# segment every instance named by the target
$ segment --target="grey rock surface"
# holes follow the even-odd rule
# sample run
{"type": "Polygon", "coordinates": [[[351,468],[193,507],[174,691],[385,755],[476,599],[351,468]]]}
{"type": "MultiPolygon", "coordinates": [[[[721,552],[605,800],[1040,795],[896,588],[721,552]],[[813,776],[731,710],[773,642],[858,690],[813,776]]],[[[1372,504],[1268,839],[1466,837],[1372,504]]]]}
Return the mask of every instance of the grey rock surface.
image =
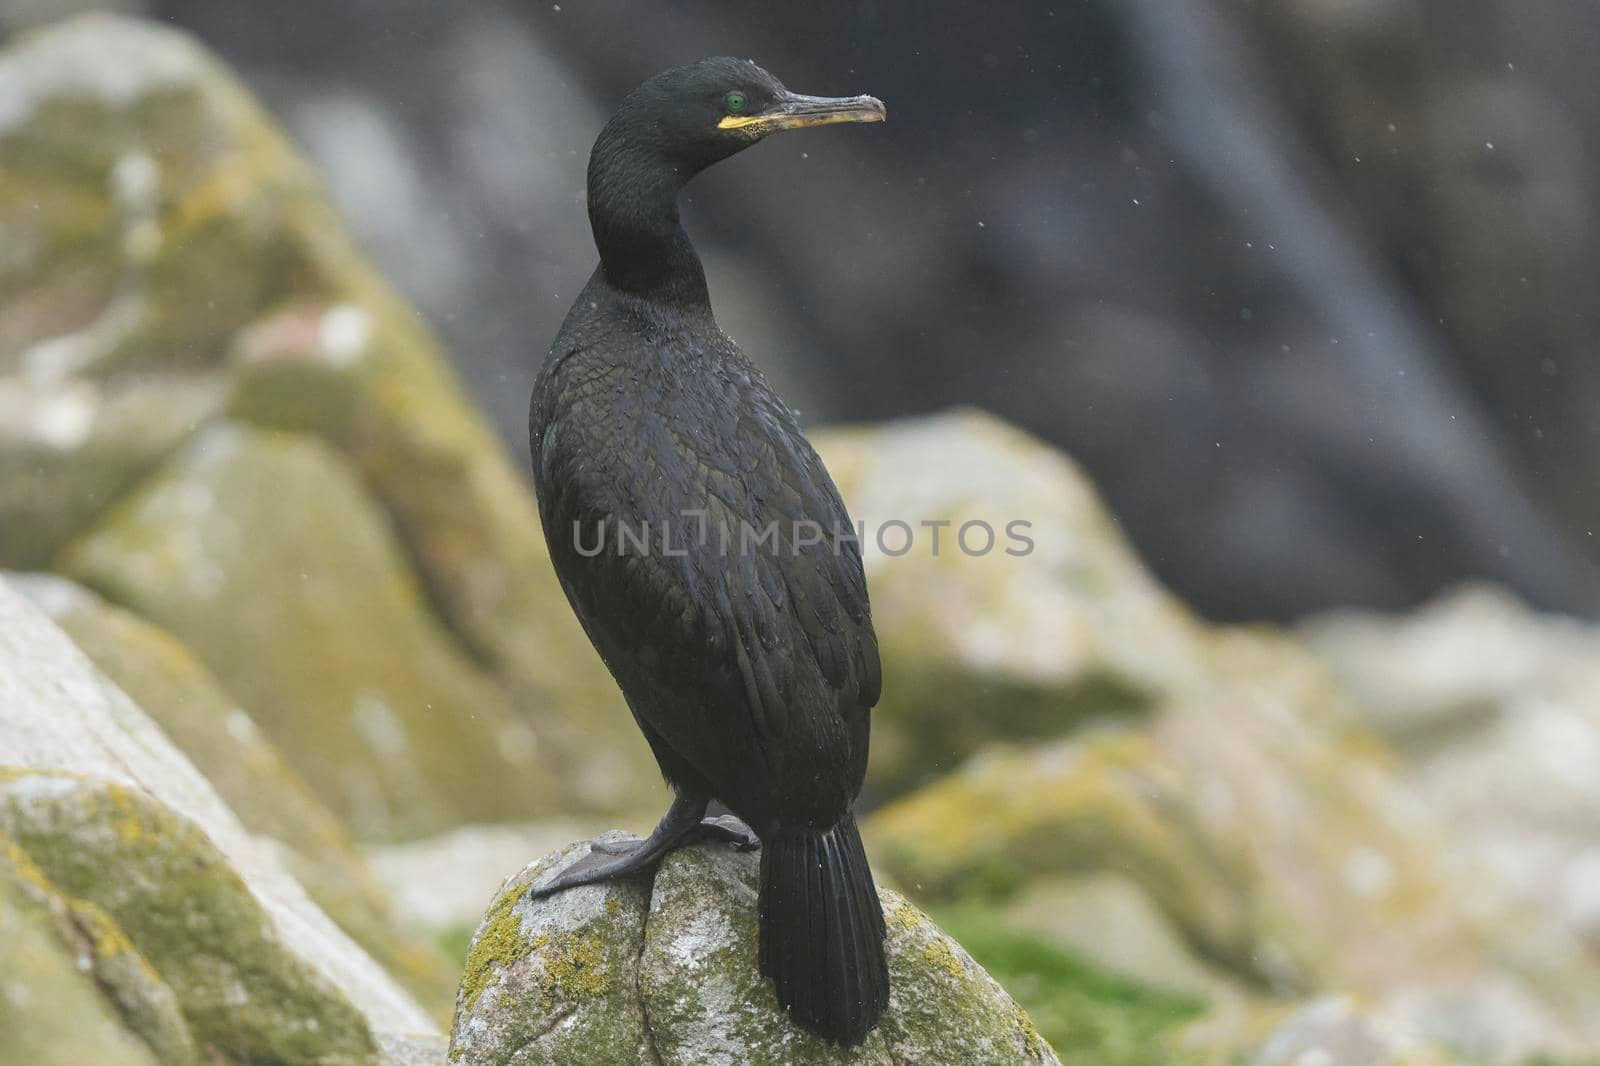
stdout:
{"type": "Polygon", "coordinates": [[[92,789],[123,789],[157,820],[175,819],[189,825],[246,890],[252,907],[259,907],[269,938],[351,1005],[371,1031],[428,1035],[436,1027],[406,992],[310,901],[302,887],[280,863],[276,850],[249,834],[211,786],[159,728],[121,690],[112,685],[36,607],[0,580],[0,763],[9,773],[91,783],[92,789]]]}
{"type": "Polygon", "coordinates": [[[953,941],[899,894],[882,890],[893,986],[889,1011],[863,1046],[848,1050],[795,1027],[778,1005],[771,987],[756,971],[756,856],[713,844],[680,848],[667,855],[649,886],[637,879],[572,889],[540,901],[525,896],[527,888],[579,860],[589,849],[582,841],[531,864],[504,885],[474,937],[453,1025],[450,1060],[473,1066],[599,1066],[619,1062],[655,1063],[664,1066],[810,1066],[827,1063],[896,1066],[938,1062],[975,1066],[1058,1063],[1056,1056],[1017,1004],[953,941]]]}

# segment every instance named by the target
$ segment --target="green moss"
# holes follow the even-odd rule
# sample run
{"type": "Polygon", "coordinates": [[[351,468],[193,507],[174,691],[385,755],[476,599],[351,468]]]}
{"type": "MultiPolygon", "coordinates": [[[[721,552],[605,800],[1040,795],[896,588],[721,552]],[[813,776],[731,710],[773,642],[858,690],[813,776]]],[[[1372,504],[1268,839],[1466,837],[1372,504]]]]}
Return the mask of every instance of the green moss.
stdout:
{"type": "Polygon", "coordinates": [[[546,947],[546,972],[553,988],[571,997],[597,997],[605,995],[611,989],[611,976],[607,967],[604,944],[594,935],[564,934],[551,939],[546,947]]]}
{"type": "Polygon", "coordinates": [[[443,1020],[447,1020],[455,998],[459,966],[394,919],[388,898],[355,850],[339,822],[238,705],[188,649],[164,631],[58,578],[27,577],[20,580],[25,594],[33,581],[56,583],[40,601],[55,603],[54,618],[95,665],[139,704],[195,764],[251,832],[283,843],[285,862],[319,907],[443,1020]]]}
{"type": "Polygon", "coordinates": [[[171,1061],[176,1066],[187,1066],[193,1060],[177,1056],[164,1059],[134,1033],[99,987],[99,974],[80,965],[81,956],[73,937],[64,938],[58,919],[61,902],[42,873],[13,842],[0,835],[0,971],[6,987],[0,988],[0,1062],[48,1066],[154,1066],[171,1061]],[[27,995],[19,1004],[18,989],[27,995]]]}
{"type": "Polygon", "coordinates": [[[934,913],[939,923],[961,942],[966,951],[1010,992],[1027,1013],[1019,1012],[1020,1023],[1030,1042],[1045,1038],[1067,1062],[1092,1062],[1096,1066],[1146,1066],[1155,1062],[1183,1066],[1190,1062],[1171,1042],[1181,1028],[1204,1011],[1203,1001],[1158,990],[1108,973],[1070,953],[1005,928],[996,914],[981,905],[948,906],[934,913]]]}
{"type": "Polygon", "coordinates": [[[89,900],[66,896],[14,841],[0,834],[0,889],[8,879],[21,895],[13,895],[13,903],[24,903],[34,913],[39,925],[52,929],[59,946],[72,956],[76,965],[93,975],[96,988],[127,1031],[138,1037],[165,1066],[193,1066],[197,1061],[197,1051],[174,994],[109,914],[89,900]]]}
{"type": "Polygon", "coordinates": [[[646,902],[641,885],[631,878],[544,901],[528,898],[528,887],[551,873],[556,862],[588,853],[587,844],[579,844],[552,858],[526,867],[492,902],[468,952],[452,1034],[451,1060],[479,1066],[503,1066],[531,1062],[637,1062],[645,1041],[637,967],[646,902]],[[556,923],[539,921],[551,907],[561,912],[556,923]]]}
{"type": "Polygon", "coordinates": [[[475,1008],[487,982],[495,969],[510,964],[520,953],[522,939],[520,918],[512,911],[522,892],[521,887],[506,890],[493,905],[467,955],[459,989],[460,1002],[468,1013],[475,1008]]]}
{"type": "Polygon", "coordinates": [[[95,905],[88,926],[91,936],[119,950],[110,963],[125,955],[124,941],[103,928],[113,924],[177,996],[178,1005],[198,1045],[225,1059],[255,1062],[316,1062],[346,1066],[365,1066],[375,1060],[376,1049],[365,1021],[347,999],[277,940],[273,924],[252,893],[200,829],[135,789],[63,775],[38,774],[11,779],[0,791],[0,823],[63,895],[95,905]]]}
{"type": "Polygon", "coordinates": [[[914,885],[926,901],[1009,897],[1032,877],[1112,868],[1136,880],[1202,954],[1249,974],[1254,963],[1254,917],[1249,908],[1249,867],[1242,855],[1221,846],[1197,819],[1184,793],[1185,783],[1169,759],[1141,734],[1108,729],[1078,740],[1027,750],[998,747],[977,757],[960,770],[876,812],[864,826],[877,864],[899,884],[914,885]]]}

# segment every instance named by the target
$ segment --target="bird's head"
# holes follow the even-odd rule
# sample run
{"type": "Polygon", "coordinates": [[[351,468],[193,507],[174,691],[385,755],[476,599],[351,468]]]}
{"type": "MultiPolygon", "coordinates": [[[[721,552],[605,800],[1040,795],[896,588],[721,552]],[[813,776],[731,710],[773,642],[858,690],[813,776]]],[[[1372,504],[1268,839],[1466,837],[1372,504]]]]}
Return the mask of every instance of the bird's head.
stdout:
{"type": "Polygon", "coordinates": [[[784,130],[844,122],[882,122],[886,116],[882,102],[870,96],[829,98],[795,94],[755,62],[727,57],[713,57],[662,72],[643,83],[621,105],[608,126],[608,132],[639,147],[646,147],[689,174],[727,157],[773,133],[784,130]]]}

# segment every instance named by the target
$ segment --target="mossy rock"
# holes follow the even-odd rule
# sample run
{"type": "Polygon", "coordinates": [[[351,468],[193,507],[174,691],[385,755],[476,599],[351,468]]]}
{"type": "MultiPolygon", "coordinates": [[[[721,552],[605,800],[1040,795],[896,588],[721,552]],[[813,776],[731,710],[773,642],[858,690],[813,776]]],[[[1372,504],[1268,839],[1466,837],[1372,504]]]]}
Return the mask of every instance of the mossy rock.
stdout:
{"type": "MultiPolygon", "coordinates": [[[[664,797],[649,753],[609,676],[578,626],[552,573],[527,481],[473,408],[426,328],[360,255],[337,220],[310,168],[241,85],[195,39],[166,25],[112,17],[77,19],[21,38],[0,57],[0,400],[10,378],[71,399],[142,376],[220,378],[235,419],[317,438],[341,453],[378,504],[426,605],[468,656],[490,673],[551,757],[539,770],[568,807],[616,813],[658,808],[664,797]]],[[[169,417],[168,397],[143,406],[138,435],[96,429],[80,448],[1,448],[0,566],[39,568],[204,417],[169,417]]],[[[383,807],[385,785],[357,784],[369,806],[383,807]]],[[[321,788],[324,782],[287,747],[284,753],[321,788]]],[[[431,824],[425,794],[419,824],[431,824]]]]}
{"type": "Polygon", "coordinates": [[[519,818],[551,807],[560,797],[551,754],[501,691],[460,649],[428,611],[379,510],[334,452],[315,441],[223,423],[204,431],[62,558],[64,570],[160,625],[191,648],[354,834],[369,839],[410,837],[466,821],[519,818]]]}
{"type": "Polygon", "coordinates": [[[450,1059],[459,1063],[584,1066],[636,1061],[678,1066],[743,1063],[752,1066],[805,1066],[824,1063],[958,1062],[975,1066],[1059,1061],[1024,1013],[966,953],[904,899],[888,891],[881,894],[890,928],[888,949],[893,987],[890,1007],[879,1027],[860,1048],[845,1049],[794,1026],[755,967],[757,856],[714,845],[680,848],[668,855],[648,885],[638,879],[573,889],[539,901],[525,895],[529,886],[566,867],[589,851],[585,841],[529,865],[502,888],[474,938],[458,1000],[450,1059]]]}
{"type": "Polygon", "coordinates": [[[888,799],[932,779],[991,741],[1054,738],[1087,719],[1139,714],[1203,674],[1195,624],[1184,609],[1155,583],[1124,540],[1087,477],[1068,457],[1037,439],[976,411],[958,411],[876,427],[820,431],[813,436],[857,522],[865,525],[863,553],[885,668],[884,700],[875,712],[868,800],[888,799]]]}
{"type": "Polygon", "coordinates": [[[213,376],[170,376],[114,384],[83,380],[53,385],[0,377],[0,567],[42,568],[69,542],[222,405],[220,382],[213,376]]]}
{"type": "Polygon", "coordinates": [[[1526,908],[1511,895],[1501,874],[1458,847],[1400,779],[1395,753],[1360,724],[1358,714],[1315,656],[1294,639],[1258,628],[1211,633],[1205,651],[1214,679],[1164,706],[1152,723],[1152,742],[1180,769],[1191,815],[1219,846],[1248,856],[1261,967],[1280,987],[1345,991],[1378,1002],[1403,1000],[1415,1026],[1449,1044],[1450,1032],[1438,1032],[1438,1018],[1458,1032],[1461,1048],[1520,1044],[1529,1032],[1539,1035],[1531,1050],[1600,1047],[1600,967],[1553,912],[1526,908]]]}
{"type": "Polygon", "coordinates": [[[1251,869],[1241,856],[1218,847],[1188,810],[1183,781],[1174,768],[1142,735],[1119,731],[1107,731],[1033,750],[995,748],[975,758],[959,771],[874,813],[865,830],[884,871],[901,884],[914,885],[924,899],[1006,898],[1032,879],[1110,869],[1127,875],[1144,888],[1204,956],[1227,960],[1234,969],[1250,969],[1256,931],[1249,896],[1251,869]]]}
{"type": "Polygon", "coordinates": [[[1176,993],[1111,971],[1075,953],[1056,947],[1038,934],[1015,927],[1003,912],[987,904],[967,904],[937,909],[934,913],[941,927],[962,944],[982,966],[1014,995],[1065,1062],[1110,1066],[1146,1066],[1158,1062],[1168,1066],[1210,1066],[1212,1060],[1184,1043],[1187,1025],[1205,1013],[1209,1005],[1203,996],[1176,993]]]}
{"type": "Polygon", "coordinates": [[[935,907],[977,898],[996,904],[1041,878],[1104,871],[1130,880],[1153,902],[1204,964],[1244,992],[1294,998],[1322,990],[1343,991],[1386,1006],[1401,1022],[1450,1049],[1580,1052],[1600,1044],[1600,1026],[1590,1005],[1600,999],[1600,972],[1555,916],[1521,908],[1494,871],[1449,848],[1448,840],[1398,781],[1393,753],[1357,723],[1347,700],[1303,645],[1267,630],[1235,629],[1206,632],[1200,641],[1208,676],[1169,698],[1139,726],[1092,731],[1047,746],[991,748],[951,775],[877,811],[863,826],[882,871],[935,907]]]}
{"type": "Polygon", "coordinates": [[[357,1064],[376,1063],[376,1045],[364,1019],[343,995],[280,942],[259,902],[201,830],[134,787],[67,775],[10,770],[0,776],[0,827],[65,897],[91,905],[107,918],[98,931],[112,952],[130,944],[174,994],[196,1044],[208,1054],[231,1062],[357,1064]]]}
{"type": "Polygon", "coordinates": [[[655,809],[664,800],[651,755],[636,731],[618,690],[577,623],[554,576],[527,479],[513,469],[490,431],[462,395],[435,343],[410,311],[363,271],[349,275],[343,301],[291,302],[256,324],[237,341],[232,364],[231,417],[261,426],[318,436],[340,451],[387,511],[429,602],[469,650],[507,684],[521,713],[539,725],[542,741],[556,753],[568,808],[603,811],[655,809]]]}
{"type": "Polygon", "coordinates": [[[64,579],[46,575],[11,575],[9,581],[50,615],[101,670],[140,705],[197,766],[251,832],[283,844],[285,863],[319,906],[435,1014],[447,1018],[456,985],[456,969],[443,952],[396,922],[387,896],[356,851],[339,822],[208,671],[179,641],[155,626],[64,579]]]}
{"type": "MultiPolygon", "coordinates": [[[[54,861],[71,861],[69,871],[114,894],[128,892],[138,898],[137,917],[161,921],[165,947],[192,941],[198,950],[219,952],[245,966],[277,966],[314,976],[313,985],[334,990],[326,1009],[340,1018],[353,1009],[360,1025],[388,1039],[428,1038],[438,1031],[427,1015],[393,979],[313,904],[283,864],[282,849],[250,833],[167,735],[115,685],[30,601],[0,577],[0,763],[5,799],[0,799],[0,821],[26,815],[33,834],[52,846],[48,855],[13,824],[11,835],[68,899],[97,905],[180,996],[182,990],[157,949],[111,898],[77,890],[54,861]],[[130,801],[138,815],[112,826],[118,845],[112,847],[103,824],[74,835],[66,797],[80,790],[87,796],[107,791],[117,802],[130,801]],[[237,946],[218,943],[209,908],[212,903],[239,916],[247,938],[237,946]],[[195,936],[178,929],[191,906],[182,893],[207,886],[218,888],[218,898],[197,903],[195,936]],[[10,798],[26,782],[38,782],[42,802],[16,808],[10,798]],[[153,838],[126,841],[130,854],[122,854],[122,832],[148,827],[153,838]],[[174,877],[159,871],[163,848],[173,851],[174,877]],[[257,941],[273,944],[269,953],[251,948],[257,941]],[[45,832],[57,819],[63,833],[45,832]]],[[[277,980],[270,971],[262,971],[262,981],[277,980]]]]}
{"type": "Polygon", "coordinates": [[[188,1066],[195,1062],[195,1048],[171,990],[153,973],[103,912],[81,903],[76,911],[14,842],[0,833],[0,1061],[45,1066],[78,1066],[84,1062],[113,1066],[188,1066]]]}
{"type": "Polygon", "coordinates": [[[78,374],[106,375],[133,369],[216,364],[233,332],[283,294],[304,284],[318,255],[306,229],[326,220],[313,176],[235,80],[186,34],[126,19],[88,18],[25,37],[0,59],[0,228],[8,251],[0,259],[0,368],[55,380],[78,374]]]}
{"type": "Polygon", "coordinates": [[[536,902],[525,895],[527,887],[589,852],[584,842],[532,863],[503,886],[474,934],[459,988],[451,1040],[450,1061],[465,1066],[530,1066],[534,1063],[593,1064],[620,1062],[651,1062],[643,1002],[639,993],[639,964],[648,894],[638,880],[620,880],[564,893],[552,899],[536,902]]]}

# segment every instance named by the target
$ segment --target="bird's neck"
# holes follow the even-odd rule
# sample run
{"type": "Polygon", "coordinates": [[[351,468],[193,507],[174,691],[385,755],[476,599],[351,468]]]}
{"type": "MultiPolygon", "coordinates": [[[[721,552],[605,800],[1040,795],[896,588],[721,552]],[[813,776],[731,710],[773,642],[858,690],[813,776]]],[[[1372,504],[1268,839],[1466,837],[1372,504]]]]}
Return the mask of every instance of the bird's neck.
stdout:
{"type": "Polygon", "coordinates": [[[647,298],[679,305],[709,308],[709,298],[703,266],[678,216],[677,196],[693,173],[685,173],[641,147],[601,139],[592,155],[588,175],[588,206],[592,229],[606,279],[613,287],[647,298]]]}

